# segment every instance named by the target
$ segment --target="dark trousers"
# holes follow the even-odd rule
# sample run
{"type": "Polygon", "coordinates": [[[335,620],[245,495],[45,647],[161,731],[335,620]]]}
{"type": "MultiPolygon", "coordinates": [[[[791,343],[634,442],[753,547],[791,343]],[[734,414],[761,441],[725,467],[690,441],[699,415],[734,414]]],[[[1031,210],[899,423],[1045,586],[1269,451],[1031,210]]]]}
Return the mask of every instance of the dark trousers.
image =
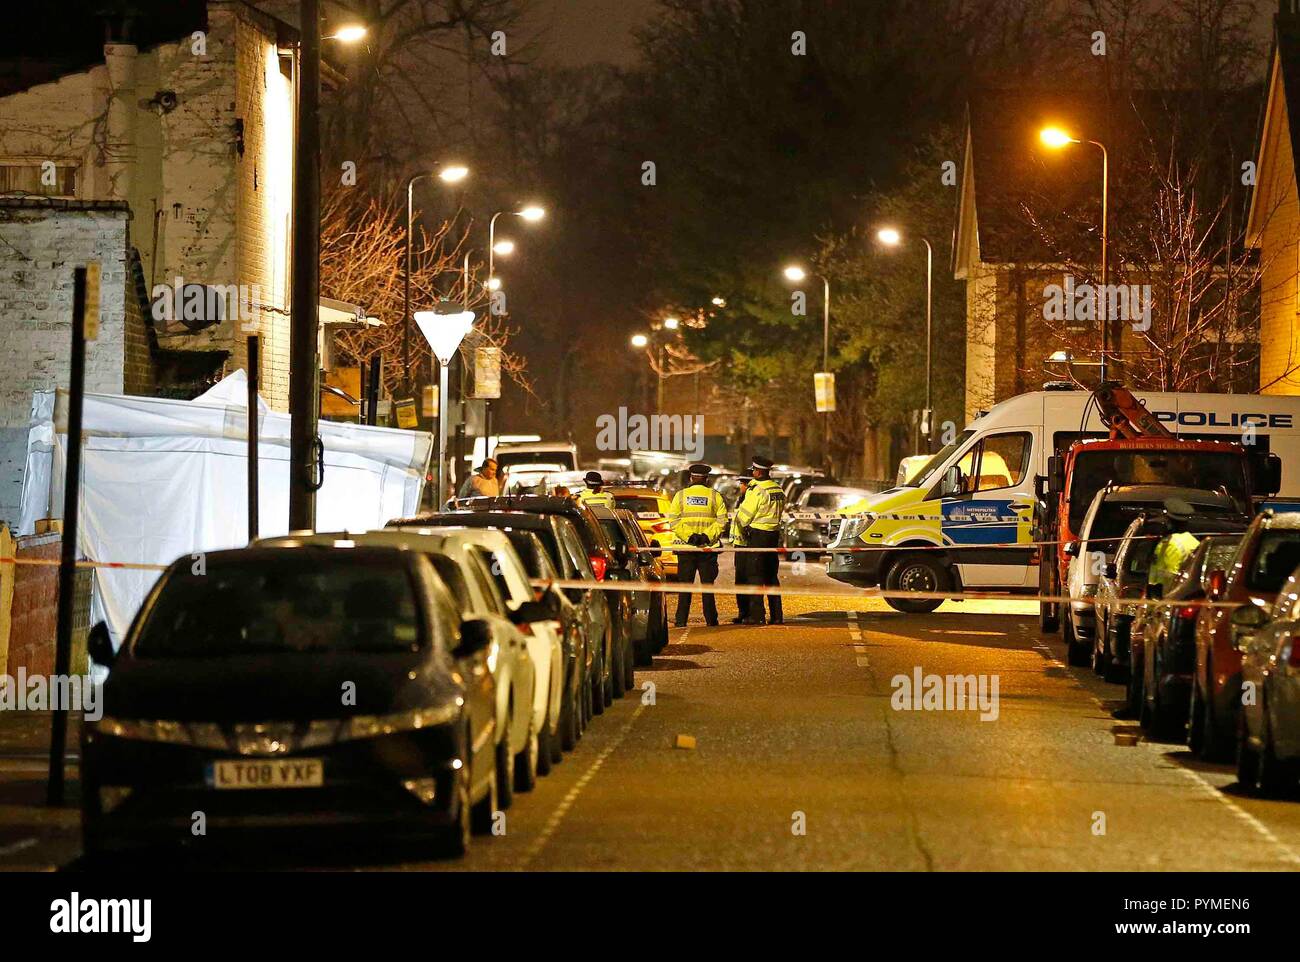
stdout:
{"type": "MultiPolygon", "coordinates": [[[[776,551],[745,554],[751,566],[748,583],[772,587],[779,587],[779,569],[780,557],[776,551]]],[[[748,540],[749,546],[757,548],[774,548],[779,546],[780,536],[778,530],[767,531],[750,529],[748,540]]],[[[778,594],[768,595],[769,621],[778,622],[783,620],[782,600],[778,594]]],[[[761,597],[755,596],[750,598],[751,606],[745,614],[752,620],[763,620],[763,606],[761,597]]]]}
{"type": "MultiPolygon", "coordinates": [[[[698,572],[701,584],[710,585],[717,580],[719,569],[718,558],[716,554],[689,551],[678,553],[678,567],[677,582],[689,584],[693,583],[698,572]]],[[[688,593],[679,593],[676,606],[675,623],[677,627],[685,626],[689,617],[692,595],[688,593]]],[[[706,593],[703,597],[704,616],[707,624],[715,626],[718,622],[718,616],[715,595],[706,593]]]]}

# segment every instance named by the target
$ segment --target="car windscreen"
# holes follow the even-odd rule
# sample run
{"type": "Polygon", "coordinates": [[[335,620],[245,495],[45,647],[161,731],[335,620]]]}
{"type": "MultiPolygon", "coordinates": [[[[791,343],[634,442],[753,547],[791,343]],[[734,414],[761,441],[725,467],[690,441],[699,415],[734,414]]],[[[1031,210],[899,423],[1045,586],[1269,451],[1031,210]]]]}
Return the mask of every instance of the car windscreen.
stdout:
{"type": "Polygon", "coordinates": [[[329,553],[285,551],[281,556],[208,562],[205,574],[192,574],[188,564],[171,571],[130,649],[135,657],[205,657],[260,653],[392,652],[417,650],[426,642],[414,586],[405,564],[383,562],[372,554],[362,557],[343,551],[329,553]]]}
{"type": "Polygon", "coordinates": [[[964,446],[975,434],[974,430],[968,429],[959,435],[950,443],[946,445],[929,460],[914,476],[912,481],[905,483],[902,487],[924,487],[934,479],[930,476],[940,467],[958,450],[964,446]]]}
{"type": "MultiPolygon", "coordinates": [[[[1164,501],[1133,501],[1103,500],[1086,535],[1091,547],[1112,554],[1118,549],[1119,539],[1138,513],[1164,510],[1164,501]]],[[[1218,515],[1235,515],[1236,511],[1230,505],[1195,503],[1192,506],[1197,516],[1218,515]]]]}
{"type": "Polygon", "coordinates": [[[1246,575],[1246,585],[1252,590],[1267,593],[1276,593],[1289,576],[1300,566],[1300,529],[1271,529],[1263,532],[1254,561],[1246,575]]]}
{"type": "Polygon", "coordinates": [[[1215,491],[1221,488],[1241,504],[1248,504],[1248,490],[1244,458],[1234,454],[1199,451],[1136,451],[1102,450],[1093,452],[1083,451],[1076,458],[1071,473],[1069,524],[1071,530],[1077,532],[1096,493],[1108,484],[1155,484],[1215,491]]]}
{"type": "Polygon", "coordinates": [[[621,547],[627,544],[628,539],[626,534],[617,520],[613,519],[601,519],[601,525],[604,529],[611,545],[615,547],[621,547]]]}
{"type": "Polygon", "coordinates": [[[617,507],[632,511],[638,518],[653,520],[663,516],[663,512],[658,498],[635,495],[614,495],[617,507]]]}
{"type": "Polygon", "coordinates": [[[545,464],[558,466],[557,470],[564,470],[571,471],[576,470],[577,466],[572,453],[564,450],[534,450],[513,452],[506,451],[497,453],[494,457],[501,469],[516,465],[530,464],[535,465],[545,464]]]}
{"type": "Polygon", "coordinates": [[[812,509],[838,510],[857,502],[866,496],[866,492],[842,492],[834,493],[813,491],[807,495],[800,507],[812,509]]]}

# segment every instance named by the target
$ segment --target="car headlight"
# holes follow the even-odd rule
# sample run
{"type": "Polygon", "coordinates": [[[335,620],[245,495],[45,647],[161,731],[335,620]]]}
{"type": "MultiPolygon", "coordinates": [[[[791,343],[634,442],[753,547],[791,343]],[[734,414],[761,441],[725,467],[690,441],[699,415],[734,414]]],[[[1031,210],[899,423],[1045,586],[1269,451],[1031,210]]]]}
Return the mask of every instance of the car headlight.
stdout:
{"type": "Polygon", "coordinates": [[[855,540],[873,524],[876,519],[875,515],[868,513],[847,518],[840,524],[836,540],[837,544],[843,545],[855,540]]]}
{"type": "Polygon", "coordinates": [[[103,715],[97,723],[97,730],[102,734],[125,739],[190,745],[194,743],[191,734],[183,723],[175,721],[128,719],[118,719],[103,715]]]}
{"type": "Polygon", "coordinates": [[[346,720],[339,730],[339,741],[369,738],[415,730],[447,724],[455,720],[462,704],[459,700],[433,708],[422,708],[400,713],[383,715],[355,716],[346,720]]]}

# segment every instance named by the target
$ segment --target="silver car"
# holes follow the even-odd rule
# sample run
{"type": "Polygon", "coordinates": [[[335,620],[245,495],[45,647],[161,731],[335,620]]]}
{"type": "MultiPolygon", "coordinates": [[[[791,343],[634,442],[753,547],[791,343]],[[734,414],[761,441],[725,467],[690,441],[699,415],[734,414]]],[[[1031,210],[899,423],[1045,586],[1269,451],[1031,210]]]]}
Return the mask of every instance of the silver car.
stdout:
{"type": "Polygon", "coordinates": [[[1287,579],[1270,610],[1248,603],[1236,609],[1231,616],[1243,657],[1241,723],[1239,727],[1237,755],[1239,784],[1267,796],[1277,795],[1294,786],[1300,775],[1300,568],[1287,579]]]}

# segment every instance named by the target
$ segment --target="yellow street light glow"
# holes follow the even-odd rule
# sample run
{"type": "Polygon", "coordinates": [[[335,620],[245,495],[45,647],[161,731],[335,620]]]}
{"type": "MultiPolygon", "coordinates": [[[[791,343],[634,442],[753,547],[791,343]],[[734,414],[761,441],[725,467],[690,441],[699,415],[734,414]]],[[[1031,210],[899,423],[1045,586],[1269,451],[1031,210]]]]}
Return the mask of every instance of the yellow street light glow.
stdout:
{"type": "Polygon", "coordinates": [[[492,291],[496,291],[500,289],[502,285],[501,279],[498,277],[494,277],[487,281],[485,286],[492,291]]]}
{"type": "Polygon", "coordinates": [[[1046,146],[1053,149],[1058,149],[1080,142],[1064,130],[1058,127],[1049,126],[1042,129],[1039,135],[1041,142],[1046,146]]]}
{"type": "Polygon", "coordinates": [[[333,39],[345,43],[352,43],[360,40],[367,35],[367,28],[359,24],[350,24],[342,27],[333,35],[325,39],[333,39]]]}
{"type": "Polygon", "coordinates": [[[787,280],[794,282],[802,282],[807,276],[805,271],[802,267],[792,265],[785,268],[783,273],[787,280]]]}
{"type": "Polygon", "coordinates": [[[438,175],[440,179],[447,183],[455,183],[464,179],[469,173],[469,169],[462,165],[449,165],[442,168],[438,175]]]}
{"type": "Polygon", "coordinates": [[[518,216],[528,221],[533,222],[539,221],[545,217],[545,209],[536,205],[531,205],[524,208],[518,212],[518,216]]]}
{"type": "Polygon", "coordinates": [[[513,241],[504,239],[497,242],[493,247],[494,253],[498,255],[510,255],[515,250],[515,245],[513,241]]]}
{"type": "Polygon", "coordinates": [[[889,246],[896,246],[901,243],[901,234],[897,229],[891,228],[882,228],[877,233],[877,237],[878,241],[889,246]]]}
{"type": "Polygon", "coordinates": [[[664,319],[663,324],[664,327],[669,330],[677,330],[680,323],[678,318],[674,317],[669,317],[664,319]]]}
{"type": "Polygon", "coordinates": [[[714,296],[711,301],[713,305],[721,308],[726,306],[726,302],[725,299],[719,296],[714,296]]]}
{"type": "Polygon", "coordinates": [[[643,334],[636,334],[631,337],[630,343],[634,348],[643,348],[647,346],[649,342],[649,340],[647,336],[643,334]]]}

